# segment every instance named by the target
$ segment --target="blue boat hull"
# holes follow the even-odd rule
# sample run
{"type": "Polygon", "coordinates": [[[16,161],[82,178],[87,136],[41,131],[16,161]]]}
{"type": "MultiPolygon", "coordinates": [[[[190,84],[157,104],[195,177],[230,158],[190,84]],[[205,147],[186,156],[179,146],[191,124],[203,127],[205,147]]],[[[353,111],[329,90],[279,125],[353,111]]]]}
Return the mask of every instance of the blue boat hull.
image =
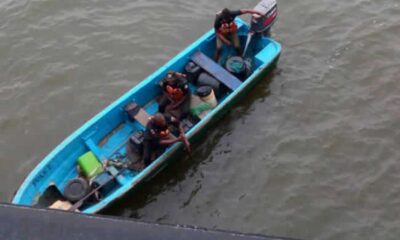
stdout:
{"type": "MultiPolygon", "coordinates": [[[[193,54],[199,51],[210,57],[213,55],[215,47],[215,33],[212,29],[148,77],[126,93],[82,126],[66,139],[38,164],[21,185],[11,203],[31,206],[37,204],[38,200],[50,185],[63,192],[68,181],[78,176],[78,172],[76,168],[78,157],[88,151],[92,151],[101,162],[111,158],[116,154],[126,154],[125,145],[131,134],[138,130],[143,130],[143,126],[137,122],[129,120],[124,108],[128,103],[133,101],[142,107],[151,115],[157,112],[157,103],[153,100],[162,93],[157,84],[166,74],[170,70],[183,71],[185,65],[193,54]]],[[[252,73],[239,87],[223,96],[219,101],[217,106],[185,134],[192,142],[216,121],[240,99],[249,89],[266,76],[278,61],[281,50],[280,44],[271,39],[260,36],[252,43],[253,65],[252,73]]],[[[182,143],[177,143],[170,147],[149,166],[141,171],[134,171],[126,170],[116,177],[117,186],[99,202],[85,206],[80,209],[82,213],[95,213],[122,196],[131,189],[136,187],[146,179],[150,178],[160,171],[173,156],[182,151],[182,143]]],[[[249,29],[248,25],[240,19],[237,19],[240,34],[244,41],[249,29]]]]}

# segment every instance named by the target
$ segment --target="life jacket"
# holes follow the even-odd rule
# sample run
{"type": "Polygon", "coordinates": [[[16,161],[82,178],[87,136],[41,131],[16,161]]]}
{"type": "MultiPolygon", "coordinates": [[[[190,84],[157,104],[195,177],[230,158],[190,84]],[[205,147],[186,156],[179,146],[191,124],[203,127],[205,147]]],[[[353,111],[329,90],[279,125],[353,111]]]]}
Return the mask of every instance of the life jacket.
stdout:
{"type": "Polygon", "coordinates": [[[168,138],[170,133],[168,128],[164,129],[166,130],[159,131],[159,137],[163,139],[164,139],[168,138]]]}
{"type": "Polygon", "coordinates": [[[152,135],[157,137],[157,136],[162,139],[164,139],[169,138],[170,132],[168,128],[164,129],[166,130],[151,130],[151,133],[152,135]]]}
{"type": "Polygon", "coordinates": [[[237,30],[237,26],[235,22],[233,21],[230,22],[222,23],[218,30],[219,33],[225,35],[232,34],[230,33],[235,33],[237,30]]]}
{"type": "Polygon", "coordinates": [[[166,91],[166,92],[171,99],[175,101],[181,101],[184,96],[185,95],[183,91],[178,87],[175,88],[169,85],[167,85],[165,89],[166,91]]]}
{"type": "MultiPolygon", "coordinates": [[[[158,137],[162,139],[164,139],[169,138],[170,132],[168,127],[167,126],[163,129],[159,129],[156,125],[155,127],[153,127],[150,131],[153,136],[158,137]]],[[[149,121],[153,122],[153,117],[151,117],[150,116],[149,121]]]]}

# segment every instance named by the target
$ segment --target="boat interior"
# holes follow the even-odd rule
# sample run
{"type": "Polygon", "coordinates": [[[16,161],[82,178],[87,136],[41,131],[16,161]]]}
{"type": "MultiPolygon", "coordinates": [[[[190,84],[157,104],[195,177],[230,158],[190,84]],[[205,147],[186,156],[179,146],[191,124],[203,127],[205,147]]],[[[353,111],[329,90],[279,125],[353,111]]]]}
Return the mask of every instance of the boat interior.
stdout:
{"type": "MultiPolygon", "coordinates": [[[[158,112],[159,104],[158,100],[163,93],[159,83],[170,70],[188,74],[187,67],[189,62],[194,66],[200,68],[200,73],[206,73],[219,87],[216,92],[214,87],[217,104],[216,106],[205,110],[185,120],[185,130],[188,135],[196,131],[201,127],[201,123],[206,121],[222,108],[224,103],[230,100],[231,95],[239,91],[243,83],[256,76],[258,71],[262,70],[277,50],[271,39],[260,36],[254,36],[251,40],[243,60],[247,72],[235,74],[227,70],[226,65],[230,57],[236,54],[234,49],[224,49],[221,61],[217,63],[213,60],[215,49],[215,34],[211,30],[186,49],[97,115],[74,133],[48,155],[45,160],[36,168],[37,172],[30,179],[30,186],[25,191],[25,204],[31,204],[38,203],[50,185],[53,193],[57,188],[60,193],[64,193],[65,189],[70,182],[82,175],[82,170],[78,166],[79,159],[96,159],[103,167],[105,160],[120,164],[111,164],[103,170],[109,173],[113,181],[102,195],[87,201],[80,207],[81,212],[96,207],[101,208],[99,198],[106,201],[110,201],[131,187],[136,178],[149,173],[151,169],[144,168],[140,161],[140,152],[135,151],[135,148],[129,149],[130,145],[140,142],[141,134],[145,129],[148,118],[158,112]],[[134,106],[134,114],[130,114],[126,107],[130,104],[134,106]],[[132,164],[137,163],[136,167],[126,168],[126,163],[132,164]]],[[[238,33],[243,49],[246,44],[249,28],[240,20],[238,24],[238,33]]],[[[199,86],[196,79],[189,82],[189,87],[192,98],[191,106],[202,101],[195,95],[199,86]]],[[[153,161],[149,168],[165,158],[164,154],[153,161]]],[[[98,181],[99,186],[109,180],[98,181]]],[[[79,191],[79,187],[75,187],[71,191],[79,191]]],[[[92,184],[93,178],[88,183],[92,184]]]]}

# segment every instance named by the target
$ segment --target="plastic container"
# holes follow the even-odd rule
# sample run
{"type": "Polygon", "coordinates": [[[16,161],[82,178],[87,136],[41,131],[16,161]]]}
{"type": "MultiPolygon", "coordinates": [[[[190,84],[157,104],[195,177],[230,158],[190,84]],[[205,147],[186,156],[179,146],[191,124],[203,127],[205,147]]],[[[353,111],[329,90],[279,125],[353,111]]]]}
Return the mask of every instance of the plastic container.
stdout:
{"type": "Polygon", "coordinates": [[[217,97],[220,93],[220,91],[221,83],[216,79],[207,73],[204,72],[199,75],[197,82],[197,84],[199,87],[204,86],[211,86],[214,91],[214,93],[217,97]]]}
{"type": "Polygon", "coordinates": [[[202,71],[201,67],[194,63],[195,62],[189,61],[185,66],[185,70],[187,77],[188,81],[196,84],[199,76],[202,71]]]}
{"type": "Polygon", "coordinates": [[[95,178],[92,182],[91,187],[93,189],[98,188],[96,187],[102,186],[99,190],[100,198],[102,198],[106,196],[112,189],[115,185],[116,183],[114,178],[113,180],[113,176],[107,172],[103,172],[96,176],[95,178]]]}
{"type": "Polygon", "coordinates": [[[249,71],[248,67],[245,61],[242,57],[236,56],[231,56],[233,57],[229,57],[226,62],[225,67],[229,72],[241,80],[245,80],[247,78],[249,71]]]}
{"type": "Polygon", "coordinates": [[[202,86],[197,89],[197,94],[200,98],[202,101],[208,103],[213,109],[216,105],[217,107],[217,101],[214,92],[212,88],[208,86],[202,86]]]}
{"type": "Polygon", "coordinates": [[[138,132],[134,132],[130,138],[129,141],[135,152],[135,153],[140,154],[142,154],[143,148],[144,135],[143,131],[136,131],[138,132]]]}
{"type": "Polygon", "coordinates": [[[93,153],[94,152],[89,151],[83,155],[78,158],[78,165],[81,171],[86,178],[90,179],[96,176],[103,171],[103,169],[102,165],[93,153]]]}

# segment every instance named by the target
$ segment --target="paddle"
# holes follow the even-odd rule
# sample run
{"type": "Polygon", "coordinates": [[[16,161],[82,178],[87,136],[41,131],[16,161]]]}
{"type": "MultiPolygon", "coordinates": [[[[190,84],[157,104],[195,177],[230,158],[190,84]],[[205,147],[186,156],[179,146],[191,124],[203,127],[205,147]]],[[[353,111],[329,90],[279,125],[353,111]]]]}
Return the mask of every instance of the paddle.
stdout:
{"type": "Polygon", "coordinates": [[[116,174],[111,176],[111,178],[107,181],[97,187],[91,191],[85,196],[77,202],[72,205],[67,211],[75,211],[81,207],[85,200],[86,200],[91,196],[94,194],[103,187],[109,183],[113,180],[126,169],[124,168],[123,168],[116,174]]]}

